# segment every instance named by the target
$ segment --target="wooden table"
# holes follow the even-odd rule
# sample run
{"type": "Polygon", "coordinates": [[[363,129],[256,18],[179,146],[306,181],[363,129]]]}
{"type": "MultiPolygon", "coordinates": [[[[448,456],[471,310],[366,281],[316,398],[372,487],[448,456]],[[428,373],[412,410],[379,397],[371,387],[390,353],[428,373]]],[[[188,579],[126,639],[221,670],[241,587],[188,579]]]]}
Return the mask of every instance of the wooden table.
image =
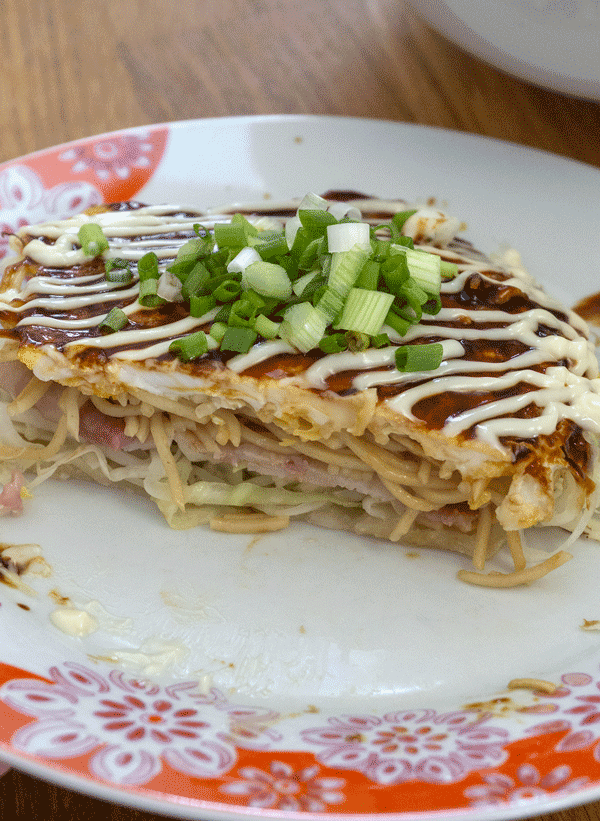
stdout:
{"type": "MultiPolygon", "coordinates": [[[[600,106],[533,87],[468,56],[432,31],[400,0],[118,0],[3,0],[0,33],[0,162],[54,144],[118,128],[182,119],[231,115],[284,113],[348,115],[414,122],[492,136],[543,149],[600,166],[600,106]]],[[[113,821],[149,821],[160,816],[110,805],[49,785],[13,770],[0,781],[0,816],[49,821],[77,821],[99,817],[113,821]]],[[[543,816],[546,821],[600,821],[600,803],[543,816]]]]}

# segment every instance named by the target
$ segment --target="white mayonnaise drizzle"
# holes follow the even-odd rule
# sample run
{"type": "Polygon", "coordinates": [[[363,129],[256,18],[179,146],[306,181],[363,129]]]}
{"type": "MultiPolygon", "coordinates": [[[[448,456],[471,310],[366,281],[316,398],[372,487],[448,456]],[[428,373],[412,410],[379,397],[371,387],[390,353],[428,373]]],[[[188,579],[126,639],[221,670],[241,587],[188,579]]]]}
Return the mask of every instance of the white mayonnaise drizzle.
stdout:
{"type": "MultiPolygon", "coordinates": [[[[435,317],[425,316],[402,337],[385,327],[393,344],[412,343],[431,336],[442,341],[445,358],[436,372],[402,373],[395,368],[395,347],[357,353],[326,354],[294,377],[295,383],[314,390],[328,390],[328,379],[342,372],[360,371],[350,382],[354,391],[394,385],[397,394],[385,400],[394,411],[418,422],[413,410],[421,400],[450,393],[487,395],[476,407],[456,413],[444,424],[444,432],[453,437],[473,428],[474,437],[500,449],[500,436],[530,437],[551,433],[562,419],[571,419],[584,429],[600,435],[600,384],[598,368],[585,323],[573,312],[565,311],[517,265],[492,264],[462,245],[448,246],[461,224],[433,209],[421,209],[405,224],[405,232],[421,240],[421,247],[458,263],[459,275],[442,283],[442,293],[459,295],[475,273],[485,287],[515,288],[538,305],[520,313],[471,306],[443,308],[435,317]],[[471,361],[465,358],[465,346],[474,340],[488,341],[496,354],[490,361],[471,361]],[[522,342],[528,349],[504,361],[496,361],[504,343],[522,342]],[[540,409],[539,416],[524,418],[512,415],[534,402],[540,409]],[[513,388],[523,382],[532,390],[494,398],[493,393],[513,388]],[[553,314],[552,310],[566,313],[567,322],[553,314]],[[497,271],[507,278],[500,281],[489,274],[497,271]]],[[[264,203],[225,207],[218,212],[201,212],[186,206],[149,206],[127,211],[111,211],[50,222],[22,229],[19,236],[27,240],[22,255],[46,268],[69,268],[87,261],[76,237],[80,226],[90,221],[101,225],[110,247],[104,256],[130,260],[133,280],[125,285],[107,282],[102,275],[50,276],[43,272],[2,295],[0,310],[17,314],[26,311],[16,327],[39,325],[83,334],[65,345],[109,350],[111,359],[142,362],[166,354],[172,339],[208,325],[217,313],[217,308],[200,318],[184,317],[151,327],[134,327],[103,336],[95,330],[106,315],[106,307],[94,313],[93,306],[124,300],[123,311],[131,317],[145,310],[138,302],[136,262],[151,249],[158,255],[160,275],[167,279],[165,272],[182,244],[193,237],[196,222],[209,229],[236,210],[268,212],[286,222],[281,212],[294,209],[298,203],[264,203]],[[91,316],[77,316],[82,309],[91,316]],[[177,240],[163,236],[175,233],[177,240]],[[22,308],[14,301],[26,301],[22,308]]],[[[294,353],[294,348],[280,340],[258,343],[249,353],[231,357],[226,366],[238,374],[278,356],[294,353]]],[[[406,203],[364,199],[351,203],[365,211],[393,213],[406,208],[406,203]]],[[[271,217],[250,218],[263,227],[272,223],[271,217]]],[[[173,299],[182,299],[172,287],[173,299]]]]}

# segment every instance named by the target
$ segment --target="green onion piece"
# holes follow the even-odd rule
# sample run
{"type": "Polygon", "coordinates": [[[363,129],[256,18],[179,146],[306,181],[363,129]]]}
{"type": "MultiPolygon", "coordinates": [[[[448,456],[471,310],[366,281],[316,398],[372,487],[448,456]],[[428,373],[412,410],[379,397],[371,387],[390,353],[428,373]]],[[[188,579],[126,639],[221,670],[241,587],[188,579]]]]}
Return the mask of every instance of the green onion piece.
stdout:
{"type": "Polygon", "coordinates": [[[198,358],[208,351],[208,343],[206,335],[202,330],[175,340],[169,345],[169,351],[176,354],[178,358],[185,362],[198,358]]]}
{"type": "Polygon", "coordinates": [[[159,272],[157,255],[153,252],[147,252],[138,262],[138,273],[140,281],[147,279],[158,279],[160,274],[159,272]]]}
{"type": "Polygon", "coordinates": [[[231,304],[227,321],[229,326],[244,327],[252,327],[259,308],[249,300],[239,299],[231,304]]]}
{"type": "Polygon", "coordinates": [[[210,328],[210,336],[218,343],[220,343],[227,329],[227,325],[222,322],[213,322],[210,328]]]}
{"type": "Polygon", "coordinates": [[[242,290],[242,286],[240,282],[234,279],[227,279],[219,284],[217,288],[213,292],[215,298],[220,302],[228,302],[232,301],[238,297],[242,290]]]}
{"type": "Polygon", "coordinates": [[[245,227],[242,223],[232,221],[231,223],[216,223],[214,229],[214,237],[219,249],[226,248],[240,248],[246,246],[247,242],[247,236],[245,227]]]}
{"type": "Polygon", "coordinates": [[[346,252],[357,246],[365,250],[371,251],[370,238],[370,227],[367,223],[359,222],[343,222],[327,226],[327,234],[328,248],[331,253],[341,253],[346,252]]]}
{"type": "Polygon", "coordinates": [[[257,332],[250,328],[236,327],[228,326],[222,338],[220,346],[221,350],[225,350],[234,351],[240,353],[247,353],[252,347],[257,338],[257,332]]]}
{"type": "Polygon", "coordinates": [[[266,339],[273,339],[277,337],[280,328],[280,324],[271,320],[263,314],[259,314],[254,321],[254,330],[261,336],[266,339]]]}
{"type": "Polygon", "coordinates": [[[109,249],[109,243],[100,225],[96,223],[85,223],[80,228],[78,232],[78,236],[81,247],[85,255],[91,257],[95,257],[109,249]]]}
{"type": "Polygon", "coordinates": [[[396,350],[395,359],[396,368],[401,371],[406,372],[430,371],[438,368],[443,360],[443,347],[441,343],[432,343],[430,344],[425,344],[403,345],[396,350]]]}
{"type": "Polygon", "coordinates": [[[314,306],[327,318],[329,322],[333,322],[340,313],[344,306],[344,300],[342,296],[330,287],[325,287],[322,294],[314,306]]]}
{"type": "Polygon", "coordinates": [[[390,251],[392,255],[401,253],[405,255],[410,275],[420,286],[430,294],[439,294],[441,283],[441,258],[436,254],[431,254],[427,252],[417,250],[413,250],[396,245],[392,245],[390,251]]]}
{"type": "Polygon", "coordinates": [[[213,321],[213,325],[219,323],[227,323],[231,312],[232,303],[228,303],[223,305],[215,316],[213,321]]]}
{"type": "Polygon", "coordinates": [[[442,278],[447,279],[452,279],[458,275],[458,264],[445,260],[441,260],[440,265],[440,271],[442,278]]]}
{"type": "Polygon", "coordinates": [[[387,333],[381,333],[371,337],[371,346],[374,348],[380,348],[390,346],[391,342],[387,333]]]}
{"type": "Polygon", "coordinates": [[[400,315],[414,322],[420,321],[423,311],[423,306],[427,303],[429,296],[414,279],[411,278],[398,289],[395,304],[395,308],[400,315]]]}
{"type": "Polygon", "coordinates": [[[325,316],[308,302],[302,302],[288,308],[280,327],[279,335],[292,346],[305,353],[316,347],[324,335],[328,322],[325,316]]]}
{"type": "Polygon", "coordinates": [[[288,275],[283,267],[274,263],[263,261],[250,264],[242,273],[242,284],[245,289],[250,288],[267,297],[275,297],[282,301],[288,300],[291,296],[292,292],[292,285],[288,275]]]}
{"type": "Polygon", "coordinates": [[[119,307],[113,308],[99,324],[99,329],[106,333],[110,333],[122,330],[129,323],[129,320],[127,316],[119,307]]]}
{"type": "Polygon", "coordinates": [[[232,216],[231,220],[231,224],[238,224],[242,226],[244,230],[247,239],[251,237],[256,237],[259,233],[257,227],[251,223],[249,221],[242,213],[237,213],[232,216]]]}
{"type": "Polygon", "coordinates": [[[381,273],[390,292],[394,294],[398,294],[404,283],[408,281],[410,274],[405,254],[398,254],[388,257],[381,265],[381,273]]]}
{"type": "Polygon", "coordinates": [[[198,223],[193,225],[193,229],[198,237],[211,243],[211,248],[214,243],[209,230],[209,229],[198,223]]]}
{"type": "Polygon", "coordinates": [[[157,295],[158,279],[150,278],[140,282],[138,302],[144,307],[155,308],[165,303],[164,299],[157,295]]]}
{"type": "Polygon", "coordinates": [[[216,300],[214,295],[199,296],[191,295],[190,298],[190,315],[195,318],[199,318],[203,316],[214,308],[216,304],[216,300]]]}
{"type": "Polygon", "coordinates": [[[263,260],[269,261],[276,257],[285,255],[289,252],[284,232],[266,231],[260,233],[254,242],[253,246],[263,260]]]}
{"type": "Polygon", "coordinates": [[[338,221],[332,214],[325,210],[300,209],[297,213],[303,227],[311,234],[322,236],[325,232],[328,225],[336,224],[338,221]]]}
{"type": "Polygon", "coordinates": [[[347,251],[333,254],[332,259],[331,268],[328,279],[328,285],[344,298],[355,283],[368,257],[368,252],[359,246],[355,246],[347,251]]]}
{"type": "Polygon", "coordinates": [[[355,283],[355,287],[371,290],[377,290],[381,266],[381,265],[373,260],[367,260],[360,272],[359,276],[355,283]]]}
{"type": "Polygon", "coordinates": [[[388,326],[397,332],[401,336],[405,335],[413,323],[398,315],[394,309],[390,309],[385,319],[384,325],[388,326]]]}
{"type": "Polygon", "coordinates": [[[110,258],[105,260],[105,277],[108,282],[125,283],[131,282],[133,278],[133,274],[129,266],[130,264],[128,260],[117,258],[110,258]]]}
{"type": "Polygon", "coordinates": [[[396,213],[392,218],[391,222],[398,231],[401,231],[404,225],[409,218],[418,211],[414,209],[396,213]]]}
{"type": "Polygon", "coordinates": [[[320,276],[319,270],[313,270],[301,276],[293,282],[293,291],[296,296],[302,296],[306,287],[312,282],[315,278],[320,276]]]}
{"type": "Polygon", "coordinates": [[[210,277],[209,273],[205,266],[202,262],[197,262],[184,280],[182,286],[182,295],[184,300],[188,299],[193,295],[199,295],[204,290],[206,290],[210,277]]]}
{"type": "Polygon", "coordinates": [[[357,353],[362,352],[368,349],[370,345],[370,336],[364,333],[356,331],[347,331],[345,335],[348,343],[348,349],[353,353],[357,353]]]}
{"type": "MultiPolygon", "coordinates": [[[[311,241],[306,247],[299,257],[298,264],[299,269],[304,270],[312,269],[315,265],[318,259],[321,248],[322,241],[320,237],[311,241]]],[[[317,212],[320,213],[328,213],[326,212],[317,212]]]]}
{"type": "Polygon", "coordinates": [[[436,315],[442,309],[442,303],[439,295],[429,299],[423,306],[423,313],[430,315],[436,315]]]}
{"type": "Polygon", "coordinates": [[[344,333],[335,333],[324,337],[319,342],[318,347],[324,352],[329,354],[342,352],[348,349],[348,342],[344,333]]]}
{"type": "Polygon", "coordinates": [[[352,288],[347,297],[340,317],[335,327],[368,335],[378,334],[394,301],[394,295],[382,292],[356,288],[352,288]]]}

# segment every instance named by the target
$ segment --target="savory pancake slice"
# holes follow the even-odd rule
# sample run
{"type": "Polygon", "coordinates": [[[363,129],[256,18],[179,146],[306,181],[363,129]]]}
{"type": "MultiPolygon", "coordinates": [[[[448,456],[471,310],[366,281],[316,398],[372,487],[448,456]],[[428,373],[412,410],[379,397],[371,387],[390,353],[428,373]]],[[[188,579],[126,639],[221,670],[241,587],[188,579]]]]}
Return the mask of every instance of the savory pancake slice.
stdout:
{"type": "Polygon", "coordinates": [[[300,203],[262,204],[206,212],[180,207],[118,203],[71,218],[23,228],[11,240],[17,258],[4,271],[0,293],[2,332],[2,447],[9,488],[19,483],[19,471],[38,473],[28,487],[52,474],[77,473],[101,482],[126,482],[150,494],[173,528],[204,524],[234,533],[283,529],[292,518],[403,543],[454,550],[472,557],[476,569],[507,543],[516,569],[506,576],[462,573],[468,581],[498,585],[526,582],[568,559],[563,551],[535,568],[526,568],[519,533],[536,525],[556,524],[577,534],[594,531],[593,515],[598,504],[597,466],[600,407],[598,367],[585,322],[550,298],[521,267],[515,252],[493,262],[457,236],[462,224],[436,210],[338,192],[324,199],[311,194],[300,203]]]}

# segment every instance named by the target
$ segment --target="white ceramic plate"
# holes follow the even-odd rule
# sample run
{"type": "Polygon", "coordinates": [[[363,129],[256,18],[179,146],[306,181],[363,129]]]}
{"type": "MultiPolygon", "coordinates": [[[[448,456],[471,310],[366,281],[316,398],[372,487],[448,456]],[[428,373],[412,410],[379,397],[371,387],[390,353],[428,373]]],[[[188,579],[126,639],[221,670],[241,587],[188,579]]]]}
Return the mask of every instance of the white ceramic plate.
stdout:
{"type": "Polygon", "coordinates": [[[439,31],[458,45],[497,67],[526,80],[547,88],[576,96],[600,101],[600,5],[598,0],[495,0],[491,2],[476,0],[410,0],[411,4],[439,31]]]}
{"type": "MultiPolygon", "coordinates": [[[[469,587],[455,580],[461,557],[399,547],[302,526],[256,539],[198,530],[171,532],[150,503],[121,491],[72,482],[41,485],[23,517],[2,520],[3,543],[38,543],[53,572],[49,578],[24,577],[35,593],[28,594],[0,584],[0,756],[17,767],[99,797],[188,818],[293,817],[388,817],[398,819],[506,819],[554,810],[600,797],[600,633],[580,630],[583,621],[600,619],[598,545],[581,541],[574,548],[575,559],[530,588],[501,591],[469,587]],[[100,628],[84,639],[61,633],[49,619],[60,597],[93,614],[100,628]],[[507,681],[523,675],[548,679],[560,686],[553,695],[506,690],[507,681]]],[[[35,154],[0,166],[0,223],[9,231],[24,223],[73,212],[96,202],[134,197],[147,202],[175,201],[209,206],[232,201],[287,197],[334,188],[412,199],[434,196],[470,225],[466,234],[487,252],[514,244],[533,273],[568,304],[595,290],[600,282],[600,172],[583,165],[493,140],[403,124],[322,117],[255,117],[187,122],[104,135],[35,154]]],[[[562,534],[545,530],[537,538],[537,549],[554,550],[562,534]]]]}

